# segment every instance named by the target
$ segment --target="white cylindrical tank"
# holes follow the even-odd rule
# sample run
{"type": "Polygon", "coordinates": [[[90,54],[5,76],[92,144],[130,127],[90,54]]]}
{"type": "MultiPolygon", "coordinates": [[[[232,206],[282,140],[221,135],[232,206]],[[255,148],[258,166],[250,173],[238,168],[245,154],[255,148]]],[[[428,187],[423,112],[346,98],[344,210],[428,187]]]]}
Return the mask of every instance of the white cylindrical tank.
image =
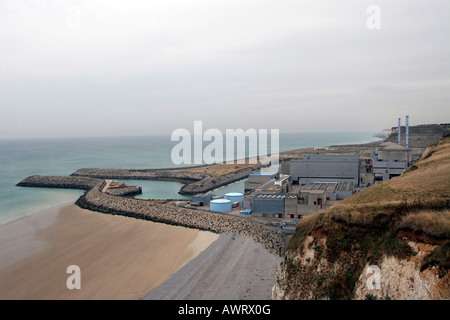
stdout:
{"type": "Polygon", "coordinates": [[[236,192],[232,192],[230,193],[226,193],[224,196],[224,198],[229,200],[233,203],[237,202],[241,203],[244,199],[244,195],[241,193],[236,192]]]}
{"type": "Polygon", "coordinates": [[[232,203],[231,200],[227,199],[215,199],[210,201],[210,211],[217,212],[224,212],[231,211],[232,207],[232,203]]]}

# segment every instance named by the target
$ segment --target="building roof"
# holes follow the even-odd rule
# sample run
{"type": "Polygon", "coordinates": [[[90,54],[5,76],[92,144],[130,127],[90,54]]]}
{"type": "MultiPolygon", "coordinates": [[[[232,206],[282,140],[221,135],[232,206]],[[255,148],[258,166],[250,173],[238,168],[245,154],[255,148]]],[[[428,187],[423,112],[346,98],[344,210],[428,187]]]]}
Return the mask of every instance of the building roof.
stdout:
{"type": "Polygon", "coordinates": [[[381,147],[380,151],[405,151],[410,150],[405,147],[397,143],[391,142],[384,142],[379,146],[381,147]]]}
{"type": "Polygon", "coordinates": [[[271,177],[276,175],[276,173],[272,172],[257,172],[249,174],[249,176],[267,176],[271,177]]]}
{"type": "Polygon", "coordinates": [[[225,199],[215,199],[211,201],[209,202],[211,203],[213,203],[217,204],[222,203],[231,203],[231,200],[225,199]]]}
{"type": "Polygon", "coordinates": [[[394,143],[389,143],[389,145],[384,146],[379,150],[382,151],[406,151],[410,150],[401,145],[394,143]]]}
{"type": "Polygon", "coordinates": [[[325,190],[307,190],[309,194],[324,194],[325,192],[325,190]]]}
{"type": "Polygon", "coordinates": [[[316,161],[330,161],[334,162],[343,161],[348,162],[359,161],[360,156],[358,155],[360,154],[350,153],[341,154],[335,153],[324,153],[322,154],[304,154],[302,159],[293,159],[289,161],[291,162],[295,162],[316,161]]]}
{"type": "Polygon", "coordinates": [[[379,147],[385,147],[391,145],[396,145],[396,143],[392,142],[384,142],[380,144],[379,147]]]}
{"type": "Polygon", "coordinates": [[[243,196],[243,195],[242,193],[234,192],[229,192],[231,193],[226,193],[225,196],[238,197],[243,196]]]}
{"type": "Polygon", "coordinates": [[[254,196],[254,198],[265,199],[283,199],[287,196],[284,194],[258,194],[254,196]]]}
{"type": "Polygon", "coordinates": [[[305,191],[309,192],[318,191],[329,193],[335,193],[338,191],[348,191],[353,190],[355,186],[353,182],[315,182],[313,183],[307,183],[307,184],[300,187],[300,191],[305,191]]]}

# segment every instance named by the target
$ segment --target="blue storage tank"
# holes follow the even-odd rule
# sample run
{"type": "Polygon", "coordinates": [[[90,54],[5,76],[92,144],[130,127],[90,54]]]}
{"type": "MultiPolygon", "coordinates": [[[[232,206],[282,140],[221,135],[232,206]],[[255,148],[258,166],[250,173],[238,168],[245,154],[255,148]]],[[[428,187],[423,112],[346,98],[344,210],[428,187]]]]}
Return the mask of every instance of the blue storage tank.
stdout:
{"type": "Polygon", "coordinates": [[[217,212],[224,212],[231,211],[232,209],[232,201],[228,199],[215,199],[210,201],[210,211],[217,212]]]}
{"type": "Polygon", "coordinates": [[[232,192],[230,193],[226,193],[224,196],[224,198],[229,200],[233,203],[237,202],[241,203],[244,199],[244,195],[241,193],[236,192],[232,192]]]}

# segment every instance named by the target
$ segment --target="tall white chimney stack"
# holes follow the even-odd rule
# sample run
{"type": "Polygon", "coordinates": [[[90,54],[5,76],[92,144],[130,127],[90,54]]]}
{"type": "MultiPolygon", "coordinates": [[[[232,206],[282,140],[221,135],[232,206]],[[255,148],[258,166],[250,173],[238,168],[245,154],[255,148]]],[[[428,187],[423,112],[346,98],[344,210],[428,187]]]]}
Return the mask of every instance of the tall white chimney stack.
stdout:
{"type": "Polygon", "coordinates": [[[410,116],[406,115],[405,133],[405,147],[408,148],[409,148],[409,117],[410,116]]]}

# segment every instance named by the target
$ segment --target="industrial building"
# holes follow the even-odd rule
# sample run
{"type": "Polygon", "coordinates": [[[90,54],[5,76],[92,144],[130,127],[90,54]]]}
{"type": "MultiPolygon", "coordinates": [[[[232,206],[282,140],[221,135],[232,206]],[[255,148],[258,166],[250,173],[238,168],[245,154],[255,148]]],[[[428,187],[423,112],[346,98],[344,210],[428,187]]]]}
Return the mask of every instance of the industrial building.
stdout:
{"type": "MultiPolygon", "coordinates": [[[[252,215],[264,217],[299,219],[304,216],[333,205],[336,201],[347,198],[353,194],[360,181],[360,159],[358,154],[305,154],[303,159],[291,160],[289,165],[291,175],[280,174],[277,181],[273,175],[265,180],[258,180],[262,185],[254,189],[252,195],[243,201],[243,208],[252,210],[252,215]]],[[[366,167],[366,160],[364,162],[364,171],[372,170],[371,166],[366,167]]],[[[369,158],[367,164],[372,162],[369,158]]],[[[260,175],[254,176],[260,179],[260,175]]]]}
{"type": "Polygon", "coordinates": [[[375,148],[375,154],[377,159],[388,161],[403,161],[408,164],[412,162],[412,155],[411,150],[403,146],[396,143],[388,142],[385,142],[376,147],[375,148]]]}
{"type": "Polygon", "coordinates": [[[332,205],[337,201],[351,196],[360,182],[360,171],[368,175],[372,175],[372,159],[366,159],[362,163],[358,154],[305,154],[302,159],[289,160],[289,165],[281,166],[281,172],[289,171],[290,175],[280,174],[278,176],[257,174],[249,177],[248,189],[252,189],[253,193],[243,201],[243,209],[252,209],[252,215],[262,217],[299,219],[303,216],[308,215],[332,205]]]}
{"type": "Polygon", "coordinates": [[[401,146],[401,118],[398,118],[398,143],[389,142],[385,142],[376,147],[372,159],[373,173],[375,182],[380,182],[385,181],[402,174],[407,167],[412,163],[412,151],[409,147],[409,116],[406,116],[405,139],[405,146],[401,146]]]}
{"type": "Polygon", "coordinates": [[[289,175],[280,175],[278,180],[273,179],[266,183],[255,189],[255,192],[262,193],[262,192],[269,193],[288,193],[290,189],[291,185],[291,180],[289,175]]]}
{"type": "Polygon", "coordinates": [[[297,201],[297,196],[291,194],[287,194],[273,193],[269,194],[265,193],[266,194],[258,194],[252,197],[252,212],[254,216],[277,218],[282,218],[286,217],[293,218],[300,218],[297,212],[296,215],[297,201]],[[288,214],[290,216],[285,216],[288,214]]]}
{"type": "Polygon", "coordinates": [[[354,192],[355,185],[351,182],[319,182],[315,183],[310,183],[301,186],[297,189],[298,193],[299,203],[303,204],[308,205],[318,206],[320,209],[330,201],[342,200],[352,195],[354,192]]]}
{"type": "Polygon", "coordinates": [[[302,159],[295,159],[290,161],[290,175],[293,183],[301,185],[312,182],[350,182],[355,185],[359,185],[360,163],[359,154],[305,154],[302,159]]]}
{"type": "Polygon", "coordinates": [[[411,150],[405,147],[398,144],[389,142],[385,142],[376,148],[375,152],[372,157],[372,161],[374,180],[377,181],[385,181],[402,174],[404,170],[408,167],[411,160],[411,150]]]}
{"type": "Polygon", "coordinates": [[[198,195],[194,195],[191,200],[191,206],[199,207],[202,206],[207,206],[209,205],[212,198],[212,194],[196,194],[198,195]]]}
{"type": "MultiPolygon", "coordinates": [[[[334,205],[337,201],[342,200],[378,181],[384,181],[396,176],[401,175],[412,162],[412,153],[408,146],[408,118],[407,116],[406,135],[406,146],[390,142],[386,142],[376,146],[373,155],[369,152],[364,155],[354,154],[304,154],[302,159],[295,159],[288,161],[283,161],[280,166],[275,167],[268,171],[251,174],[245,184],[245,192],[252,191],[245,199],[242,194],[235,194],[224,195],[234,203],[240,202],[242,206],[241,214],[251,214],[258,217],[273,218],[285,218],[298,219],[334,205]]],[[[399,121],[399,136],[401,126],[399,121]]]]}
{"type": "Polygon", "coordinates": [[[255,195],[252,199],[252,210],[254,213],[275,214],[283,214],[285,210],[284,205],[284,199],[286,195],[282,194],[278,194],[259,194],[255,195]]]}
{"type": "Polygon", "coordinates": [[[404,161],[395,162],[385,161],[380,160],[378,161],[374,161],[373,164],[374,182],[382,182],[401,175],[407,167],[404,161]]]}
{"type": "Polygon", "coordinates": [[[248,179],[245,183],[245,192],[253,191],[255,190],[264,184],[270,181],[275,181],[277,177],[277,173],[269,172],[257,172],[259,173],[254,173],[250,174],[248,179]]]}
{"type": "Polygon", "coordinates": [[[361,157],[360,158],[360,179],[359,186],[363,188],[366,187],[373,185],[374,183],[373,167],[371,155],[370,157],[363,156],[361,157]]]}

